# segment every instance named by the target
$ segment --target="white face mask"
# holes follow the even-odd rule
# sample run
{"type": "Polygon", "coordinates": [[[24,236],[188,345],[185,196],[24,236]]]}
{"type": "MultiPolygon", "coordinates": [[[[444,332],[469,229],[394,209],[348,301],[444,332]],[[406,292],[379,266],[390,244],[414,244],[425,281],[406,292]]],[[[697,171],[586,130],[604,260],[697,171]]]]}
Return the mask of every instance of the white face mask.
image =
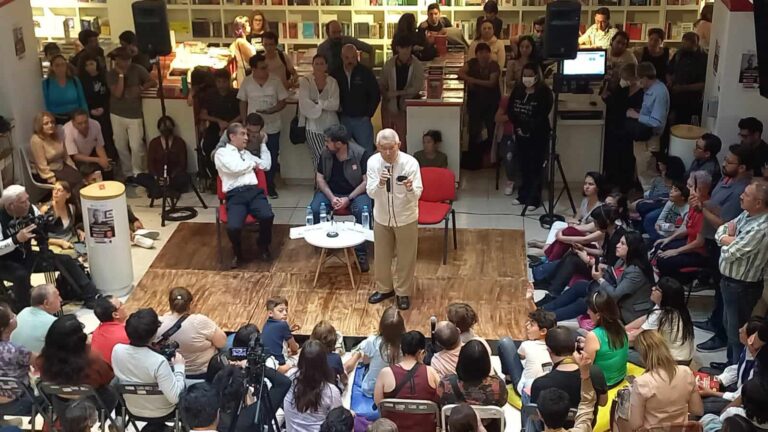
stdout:
{"type": "Polygon", "coordinates": [[[533,86],[536,82],[536,78],[534,77],[522,77],[522,83],[523,83],[525,87],[529,88],[533,86]]]}
{"type": "Polygon", "coordinates": [[[619,83],[620,87],[623,88],[629,87],[630,85],[629,81],[625,80],[626,79],[621,79],[619,83]]]}

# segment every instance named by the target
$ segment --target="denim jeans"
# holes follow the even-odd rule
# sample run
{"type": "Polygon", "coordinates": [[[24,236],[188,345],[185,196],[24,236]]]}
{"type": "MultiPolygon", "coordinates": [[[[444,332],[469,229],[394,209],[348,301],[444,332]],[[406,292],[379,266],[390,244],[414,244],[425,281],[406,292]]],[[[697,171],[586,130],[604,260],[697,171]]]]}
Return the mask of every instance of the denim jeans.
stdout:
{"type": "Polygon", "coordinates": [[[743,347],[739,340],[739,330],[746,322],[750,317],[752,309],[762,295],[763,285],[763,281],[755,282],[748,282],[736,280],[726,276],[722,276],[720,284],[724,308],[723,325],[724,323],[727,339],[727,348],[728,364],[736,364],[740,353],[743,347]]]}
{"type": "MultiPolygon", "coordinates": [[[[725,341],[727,337],[723,323],[724,315],[724,309],[722,293],[720,282],[719,261],[721,249],[714,239],[705,239],[705,247],[710,260],[709,266],[716,270],[713,274],[715,285],[714,307],[711,315],[708,320],[711,325],[715,330],[714,336],[720,340],[725,341]]],[[[734,361],[738,358],[739,357],[734,357],[734,361]]]]}
{"type": "Polygon", "coordinates": [[[372,153],[375,151],[373,126],[369,117],[353,117],[342,115],[340,118],[341,122],[347,130],[350,137],[353,138],[356,143],[372,153]]]}
{"type": "MultiPolygon", "coordinates": [[[[354,216],[356,223],[361,223],[363,207],[367,206],[371,219],[372,217],[372,201],[366,193],[362,193],[350,201],[350,213],[354,216]]],[[[326,197],[324,193],[320,191],[316,191],[311,203],[310,206],[312,210],[315,224],[319,223],[320,206],[324,203],[328,213],[331,209],[331,201],[326,197]]],[[[363,243],[355,248],[358,255],[366,253],[366,243],[363,243]]],[[[339,197],[345,197],[345,195],[336,195],[339,197]]]]}
{"type": "Polygon", "coordinates": [[[501,364],[503,374],[509,376],[515,389],[522,377],[524,369],[520,358],[518,354],[518,345],[509,337],[505,337],[500,340],[497,346],[497,351],[501,364]]]}
{"type": "Polygon", "coordinates": [[[535,281],[544,280],[554,272],[560,260],[550,261],[536,266],[532,268],[532,274],[535,281]]]}
{"type": "Polygon", "coordinates": [[[572,286],[555,299],[543,306],[543,310],[554,312],[556,316],[556,321],[563,321],[573,319],[587,312],[586,298],[590,285],[590,281],[579,281],[572,286]]]}
{"type": "Polygon", "coordinates": [[[662,238],[662,236],[656,229],[655,225],[662,210],[663,209],[656,209],[652,210],[645,215],[642,220],[643,230],[649,237],[650,244],[662,238]]]}
{"type": "Polygon", "coordinates": [[[276,174],[280,171],[279,159],[280,143],[280,133],[267,134],[267,147],[270,152],[271,160],[271,169],[265,173],[268,195],[272,195],[276,192],[275,181],[276,174]]]}

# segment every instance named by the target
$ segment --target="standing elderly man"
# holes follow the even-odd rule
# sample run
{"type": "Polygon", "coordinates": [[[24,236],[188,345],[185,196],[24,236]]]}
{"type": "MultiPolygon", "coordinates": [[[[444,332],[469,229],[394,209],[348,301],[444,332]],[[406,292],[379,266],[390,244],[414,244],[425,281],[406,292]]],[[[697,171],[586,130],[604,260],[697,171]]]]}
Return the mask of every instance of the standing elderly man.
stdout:
{"type": "Polygon", "coordinates": [[[369,296],[368,302],[372,304],[379,303],[397,294],[397,307],[402,310],[407,310],[410,306],[409,298],[412,288],[416,264],[418,240],[418,202],[423,189],[420,172],[420,167],[416,159],[406,153],[400,152],[400,139],[393,129],[382,129],[376,137],[376,145],[378,152],[368,159],[366,192],[375,201],[374,214],[374,227],[375,275],[377,290],[369,296]],[[395,267],[393,277],[392,263],[395,267]]]}
{"type": "Polygon", "coordinates": [[[721,276],[720,285],[724,307],[724,324],[726,329],[728,356],[729,360],[738,358],[742,348],[739,338],[739,330],[749,318],[753,308],[762,295],[764,272],[768,262],[768,182],[760,178],[752,181],[740,196],[743,212],[734,219],[720,226],[715,236],[721,251],[719,262],[721,276]]]}
{"type": "Polygon", "coordinates": [[[340,97],[340,120],[356,143],[373,153],[374,142],[373,137],[373,126],[371,119],[375,114],[381,99],[379,86],[376,77],[371,69],[359,63],[357,50],[354,45],[348,44],[343,47],[341,53],[344,66],[331,73],[339,85],[340,97]]]}
{"type": "Polygon", "coordinates": [[[263,261],[271,260],[270,248],[274,215],[262,188],[257,187],[258,181],[255,171],[256,168],[267,171],[271,168],[271,160],[268,154],[262,158],[255,156],[246,149],[249,138],[247,129],[240,123],[231,123],[226,130],[228,142],[224,147],[214,151],[214,162],[222,182],[222,189],[226,194],[227,216],[227,232],[233,248],[234,256],[230,267],[235,268],[243,261],[241,235],[242,228],[246,218],[249,214],[259,221],[259,236],[258,240],[259,256],[263,261]]]}
{"type": "Polygon", "coordinates": [[[17,315],[17,326],[11,335],[10,339],[13,343],[24,347],[36,354],[40,354],[45,342],[45,337],[50,327],[57,318],[53,315],[60,311],[62,300],[59,292],[53,284],[42,284],[33,288],[31,292],[31,306],[25,308],[17,315]]]}

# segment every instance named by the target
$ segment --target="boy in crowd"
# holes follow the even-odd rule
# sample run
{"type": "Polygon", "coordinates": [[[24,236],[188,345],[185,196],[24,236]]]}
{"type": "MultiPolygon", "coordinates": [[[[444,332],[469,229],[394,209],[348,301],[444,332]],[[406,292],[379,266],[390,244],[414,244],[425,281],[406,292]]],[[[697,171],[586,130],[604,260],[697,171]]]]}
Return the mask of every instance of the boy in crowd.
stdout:
{"type": "Polygon", "coordinates": [[[283,297],[272,297],[267,300],[266,305],[268,313],[268,318],[263,326],[262,335],[262,339],[264,346],[271,355],[274,356],[280,365],[285,365],[287,360],[285,354],[286,351],[290,356],[298,355],[299,347],[291,332],[301,329],[298,325],[290,326],[287,321],[288,317],[288,301],[283,297]]]}
{"type": "Polygon", "coordinates": [[[526,340],[521,343],[519,347],[508,337],[500,341],[498,349],[502,367],[502,371],[515,387],[519,395],[525,394],[530,395],[530,386],[536,378],[545,374],[545,368],[553,364],[545,340],[549,330],[553,329],[556,325],[555,313],[537,309],[528,314],[528,318],[525,323],[526,333],[526,340]]]}

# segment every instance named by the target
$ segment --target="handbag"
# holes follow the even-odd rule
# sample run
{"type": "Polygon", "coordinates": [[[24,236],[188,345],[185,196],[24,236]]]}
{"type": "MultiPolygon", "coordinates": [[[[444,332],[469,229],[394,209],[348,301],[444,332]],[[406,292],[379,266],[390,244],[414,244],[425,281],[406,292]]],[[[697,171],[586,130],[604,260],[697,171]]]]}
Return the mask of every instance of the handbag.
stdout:
{"type": "MultiPolygon", "coordinates": [[[[300,110],[297,103],[297,108],[296,113],[290,124],[289,134],[289,138],[292,144],[297,145],[302,144],[306,142],[306,119],[301,115],[300,110]]],[[[308,78],[307,80],[308,84],[309,82],[308,78]]]]}

